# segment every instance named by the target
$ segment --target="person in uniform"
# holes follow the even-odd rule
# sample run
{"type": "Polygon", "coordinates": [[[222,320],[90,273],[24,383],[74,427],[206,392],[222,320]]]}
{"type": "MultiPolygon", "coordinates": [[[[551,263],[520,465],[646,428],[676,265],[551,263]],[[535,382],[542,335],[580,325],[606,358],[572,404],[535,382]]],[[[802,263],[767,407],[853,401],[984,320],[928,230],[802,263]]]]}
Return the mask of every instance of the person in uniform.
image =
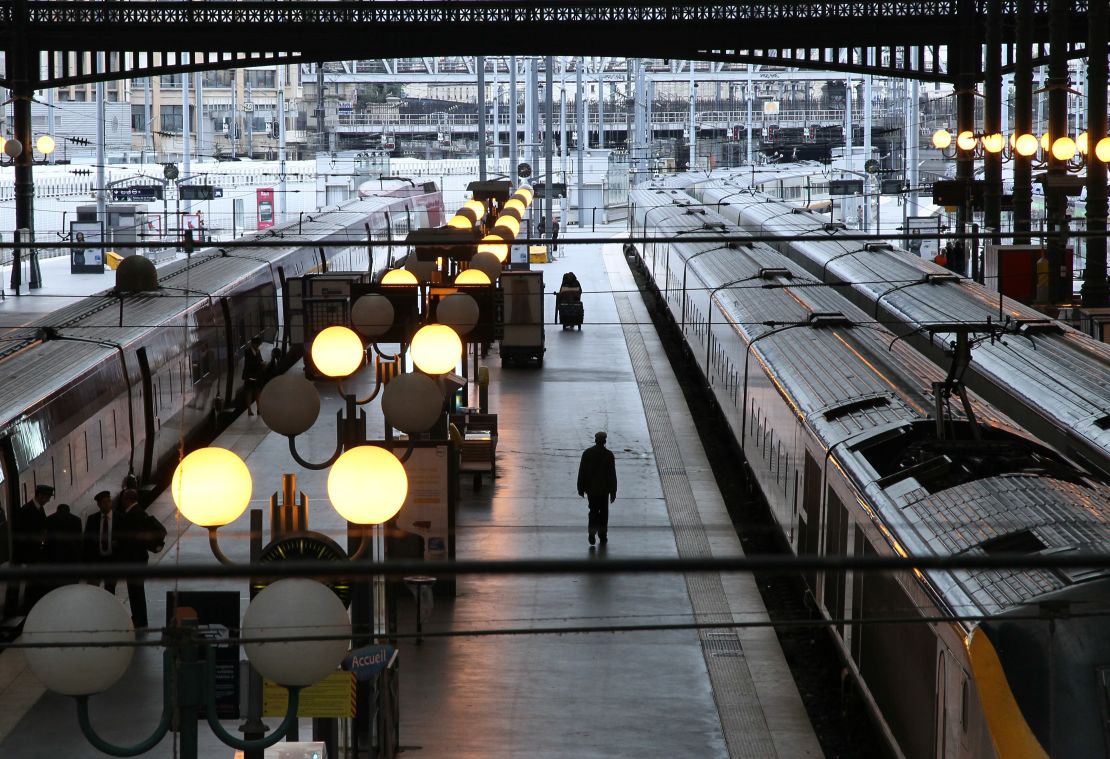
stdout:
{"type": "MultiPolygon", "coordinates": [[[[108,489],[97,493],[94,498],[97,510],[86,519],[84,534],[84,558],[87,563],[112,563],[120,560],[117,555],[118,547],[118,525],[119,511],[114,506],[112,497],[108,489]]],[[[114,595],[117,580],[107,579],[103,581],[103,588],[114,595]]]]}
{"type": "MultiPolygon", "coordinates": [[[[70,505],[63,503],[58,505],[56,511],[46,518],[45,560],[53,564],[73,564],[80,563],[82,556],[82,524],[80,518],[71,513],[70,505]]],[[[52,583],[54,587],[77,582],[77,577],[52,583]]]]}
{"type": "MultiPolygon", "coordinates": [[[[46,524],[47,517],[44,507],[54,495],[54,487],[44,484],[38,484],[35,489],[35,496],[20,507],[14,526],[14,563],[18,565],[33,565],[42,563],[45,558],[46,524]]],[[[45,587],[39,582],[27,582],[24,589],[23,611],[29,611],[45,591],[45,587]]]]}
{"type": "Polygon", "coordinates": [[[600,431],[595,434],[595,445],[585,450],[581,458],[577,482],[577,489],[580,497],[587,497],[589,506],[588,533],[588,541],[592,546],[595,542],[595,533],[600,539],[601,544],[607,544],[607,529],[609,506],[616,499],[617,483],[614,454],[605,447],[607,432],[600,431]]]}
{"type": "Polygon", "coordinates": [[[244,353],[242,378],[244,382],[244,391],[248,416],[253,416],[252,406],[257,404],[265,377],[266,371],[266,365],[261,354],[262,339],[256,335],[251,340],[244,353]]]}
{"type": "MultiPolygon", "coordinates": [[[[122,511],[118,516],[117,528],[119,533],[118,542],[117,560],[121,562],[146,565],[149,561],[147,514],[139,504],[138,492],[133,489],[124,490],[120,498],[122,511]]],[[[147,608],[144,580],[140,577],[127,580],[127,588],[133,625],[136,629],[148,627],[147,608]]]]}

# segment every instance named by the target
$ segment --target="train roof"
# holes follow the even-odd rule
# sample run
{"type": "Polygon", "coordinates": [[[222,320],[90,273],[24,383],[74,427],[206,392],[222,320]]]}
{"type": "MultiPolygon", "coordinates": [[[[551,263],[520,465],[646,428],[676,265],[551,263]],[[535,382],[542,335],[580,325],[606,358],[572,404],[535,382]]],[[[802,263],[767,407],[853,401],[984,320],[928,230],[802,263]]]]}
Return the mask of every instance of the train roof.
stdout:
{"type": "MultiPolygon", "coordinates": [[[[686,260],[695,287],[721,287],[716,300],[746,341],[758,340],[750,349],[800,418],[805,419],[858,488],[896,550],[914,554],[1068,551],[1106,552],[1110,547],[1110,488],[1024,435],[989,405],[973,397],[985,442],[971,441],[966,420],[959,440],[949,445],[936,445],[936,420],[930,418],[933,382],[944,378],[937,366],[899,342],[891,348],[892,334],[859,309],[817,281],[801,267],[763,245],[682,242],[684,234],[736,236],[736,227],[670,188],[633,191],[638,217],[665,231],[673,250],[686,260]],[[1013,459],[1015,467],[979,466],[974,459],[985,446],[1013,459]],[[758,276],[761,266],[791,272],[789,280],[779,275],[776,286],[758,276]],[[826,326],[789,328],[814,313],[821,314],[826,326]],[[922,463],[907,465],[910,452],[922,463]],[[781,329],[775,337],[760,338],[781,329]]],[[[995,613],[1103,573],[1036,571],[962,571],[928,573],[937,593],[957,612],[995,613]]]]}

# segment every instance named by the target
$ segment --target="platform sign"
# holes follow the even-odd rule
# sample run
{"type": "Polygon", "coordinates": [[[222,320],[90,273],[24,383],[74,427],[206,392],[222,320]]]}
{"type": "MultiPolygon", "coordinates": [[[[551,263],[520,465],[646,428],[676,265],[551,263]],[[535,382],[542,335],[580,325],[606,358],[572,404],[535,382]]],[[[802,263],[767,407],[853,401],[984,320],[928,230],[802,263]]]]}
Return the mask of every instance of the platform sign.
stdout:
{"type": "Polygon", "coordinates": [[[115,187],[111,188],[112,200],[116,202],[151,202],[164,199],[164,187],[161,185],[129,185],[131,186],[115,187]]]}
{"type": "Polygon", "coordinates": [[[273,227],[275,223],[274,200],[274,188],[256,188],[257,212],[257,229],[265,229],[273,227]]]}
{"type": "Polygon", "coordinates": [[[183,184],[179,186],[179,200],[194,200],[203,201],[217,199],[223,197],[223,188],[218,186],[208,185],[195,185],[183,184]]]}
{"type": "Polygon", "coordinates": [[[353,673],[358,681],[367,681],[372,680],[391,663],[396,650],[390,645],[370,645],[355,650],[349,653],[342,663],[342,669],[353,673]]]}
{"type": "MultiPolygon", "coordinates": [[[[70,250],[71,266],[71,273],[87,273],[98,274],[104,272],[105,251],[98,247],[83,248],[79,246],[70,250]]],[[[70,223],[70,240],[75,243],[100,243],[104,238],[102,227],[99,222],[79,222],[75,221],[70,223]]]]}
{"type": "Polygon", "coordinates": [[[240,593],[236,591],[167,591],[166,596],[166,625],[170,628],[175,622],[175,617],[183,623],[195,624],[198,636],[214,647],[215,663],[215,697],[217,713],[220,719],[238,719],[240,710],[239,646],[230,642],[233,638],[238,638],[240,619],[240,593]]]}
{"type": "Polygon", "coordinates": [[[932,261],[939,251],[939,237],[941,230],[942,218],[938,216],[911,216],[906,219],[906,232],[912,235],[907,241],[907,246],[910,251],[921,258],[932,261]]]}
{"type": "MultiPolygon", "coordinates": [[[[320,681],[302,690],[299,697],[298,716],[302,718],[353,718],[356,712],[356,702],[355,677],[352,672],[336,671],[320,681]]],[[[262,717],[284,717],[288,707],[288,689],[266,680],[263,687],[262,717]]]]}

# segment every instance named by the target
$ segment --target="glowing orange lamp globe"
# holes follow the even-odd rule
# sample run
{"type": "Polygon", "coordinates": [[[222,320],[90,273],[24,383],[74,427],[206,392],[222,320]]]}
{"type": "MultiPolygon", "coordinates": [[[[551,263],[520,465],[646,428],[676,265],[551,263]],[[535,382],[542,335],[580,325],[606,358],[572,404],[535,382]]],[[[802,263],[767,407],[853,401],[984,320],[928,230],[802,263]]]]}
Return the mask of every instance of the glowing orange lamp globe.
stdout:
{"type": "Polygon", "coordinates": [[[344,452],[332,466],[328,475],[327,490],[330,501],[337,512],[346,520],[358,524],[380,524],[395,516],[404,503],[408,490],[408,480],[404,467],[393,453],[377,446],[361,445],[344,452]]]}
{"type": "Polygon", "coordinates": [[[454,329],[442,324],[429,324],[417,331],[410,344],[410,354],[415,365],[423,372],[433,375],[442,374],[453,371],[461,358],[463,349],[461,339],[454,329]]]}
{"type": "Polygon", "coordinates": [[[346,377],[358,370],[362,365],[365,358],[365,350],[361,340],[355,332],[349,328],[341,326],[332,326],[321,331],[313,341],[310,351],[313,364],[323,375],[331,377],[346,377]]]}
{"type": "Polygon", "coordinates": [[[194,451],[183,458],[174,473],[171,484],[171,494],[178,509],[184,517],[195,524],[205,527],[219,527],[234,521],[245,511],[250,502],[252,491],[252,479],[248,468],[239,456],[227,449],[215,447],[206,447],[194,451]]]}

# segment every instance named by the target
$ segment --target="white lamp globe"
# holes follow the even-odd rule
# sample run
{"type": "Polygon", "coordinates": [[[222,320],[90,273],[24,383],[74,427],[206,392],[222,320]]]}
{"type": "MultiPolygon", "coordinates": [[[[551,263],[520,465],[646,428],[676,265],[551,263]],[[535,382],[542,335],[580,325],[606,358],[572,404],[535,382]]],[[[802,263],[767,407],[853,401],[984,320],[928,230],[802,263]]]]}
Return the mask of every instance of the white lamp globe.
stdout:
{"type": "Polygon", "coordinates": [[[985,151],[992,154],[998,154],[1003,150],[1005,139],[1001,133],[995,133],[982,136],[982,144],[985,151]]]}
{"type": "Polygon", "coordinates": [[[969,130],[959,132],[956,139],[957,146],[960,150],[967,151],[974,150],[976,143],[975,137],[973,132],[969,130]]]}
{"type": "Polygon", "coordinates": [[[477,253],[488,252],[494,254],[500,262],[504,263],[508,258],[509,254],[509,249],[508,245],[503,238],[493,234],[484,236],[477,247],[477,253]]]}
{"type": "Polygon", "coordinates": [[[408,434],[420,433],[431,429],[443,415],[444,395],[437,382],[427,375],[419,373],[406,373],[393,378],[385,387],[382,398],[382,409],[386,422],[392,427],[408,434]]]}
{"type": "Polygon", "coordinates": [[[119,643],[118,647],[76,647],[26,648],[24,652],[28,665],[43,684],[50,690],[70,696],[89,695],[107,690],[125,673],[132,659],[135,635],[129,614],[115,597],[98,586],[75,584],[61,587],[45,595],[31,610],[26,620],[20,642],[27,644],[55,643],[60,644],[80,642],[94,644],[119,643]]]}
{"type": "Polygon", "coordinates": [[[454,371],[461,357],[463,349],[460,337],[452,328],[442,324],[429,324],[418,330],[411,341],[410,352],[414,364],[424,373],[436,375],[454,371]]]}
{"type": "Polygon", "coordinates": [[[54,152],[56,145],[54,138],[47,134],[38,136],[36,143],[37,150],[44,155],[48,155],[54,152]]]}
{"type": "Polygon", "coordinates": [[[492,282],[500,276],[503,267],[502,263],[495,254],[488,252],[477,252],[471,259],[469,263],[469,268],[477,269],[485,273],[492,282]]]}
{"type": "Polygon", "coordinates": [[[509,232],[514,239],[519,234],[520,228],[520,221],[513,216],[504,214],[499,216],[494,225],[495,228],[503,228],[509,232]]]}
{"type": "Polygon", "coordinates": [[[419,284],[419,281],[413,273],[405,269],[391,269],[384,274],[379,284],[390,286],[399,285],[413,286],[419,284]]]}
{"type": "Polygon", "coordinates": [[[372,339],[379,337],[387,332],[394,322],[395,310],[390,300],[386,296],[375,294],[369,294],[361,297],[353,304],[351,312],[351,320],[355,330],[365,337],[372,339]]]}
{"type": "Polygon", "coordinates": [[[435,317],[437,322],[449,326],[462,336],[468,333],[477,325],[480,316],[480,310],[478,304],[472,296],[466,293],[454,293],[441,298],[436,308],[435,317]]]}
{"type": "Polygon", "coordinates": [[[949,147],[952,141],[952,135],[946,130],[942,129],[934,132],[931,139],[932,143],[935,148],[943,150],[949,147]]]}
{"type": "Polygon", "coordinates": [[[313,341],[310,351],[313,364],[324,376],[335,377],[346,377],[358,370],[365,360],[365,350],[361,340],[353,330],[342,326],[330,326],[318,333],[313,341]]]}
{"type": "Polygon", "coordinates": [[[258,400],[259,412],[267,427],[277,433],[288,436],[298,435],[308,430],[317,420],[321,404],[319,393],[315,385],[299,373],[289,373],[271,379],[263,388],[258,400]]]}
{"type": "Polygon", "coordinates": [[[252,479],[248,468],[239,456],[227,449],[216,447],[206,447],[194,451],[183,458],[174,473],[171,484],[171,493],[174,501],[182,515],[193,523],[203,527],[218,527],[228,524],[241,516],[249,504],[252,492],[252,479]]]}
{"type": "Polygon", "coordinates": [[[337,669],[348,650],[351,627],[345,608],[336,594],[320,583],[309,579],[290,578],[276,581],[261,591],[251,602],[243,619],[241,633],[246,640],[273,639],[318,636],[335,636],[328,640],[300,640],[244,643],[244,648],[252,666],[266,679],[283,686],[308,686],[324,678],[337,669]]]}
{"type": "Polygon", "coordinates": [[[409,255],[406,260],[405,268],[414,275],[419,282],[427,282],[431,277],[437,268],[436,261],[419,261],[415,255],[409,255]]]}
{"type": "Polygon", "coordinates": [[[3,148],[4,153],[11,158],[17,158],[23,151],[23,147],[20,141],[13,138],[5,141],[3,148]]]}
{"type": "Polygon", "coordinates": [[[333,507],[346,521],[358,524],[381,524],[395,515],[403,505],[408,491],[407,475],[403,466],[393,453],[377,446],[363,445],[345,451],[330,469],[327,482],[328,495],[333,507]]]}

